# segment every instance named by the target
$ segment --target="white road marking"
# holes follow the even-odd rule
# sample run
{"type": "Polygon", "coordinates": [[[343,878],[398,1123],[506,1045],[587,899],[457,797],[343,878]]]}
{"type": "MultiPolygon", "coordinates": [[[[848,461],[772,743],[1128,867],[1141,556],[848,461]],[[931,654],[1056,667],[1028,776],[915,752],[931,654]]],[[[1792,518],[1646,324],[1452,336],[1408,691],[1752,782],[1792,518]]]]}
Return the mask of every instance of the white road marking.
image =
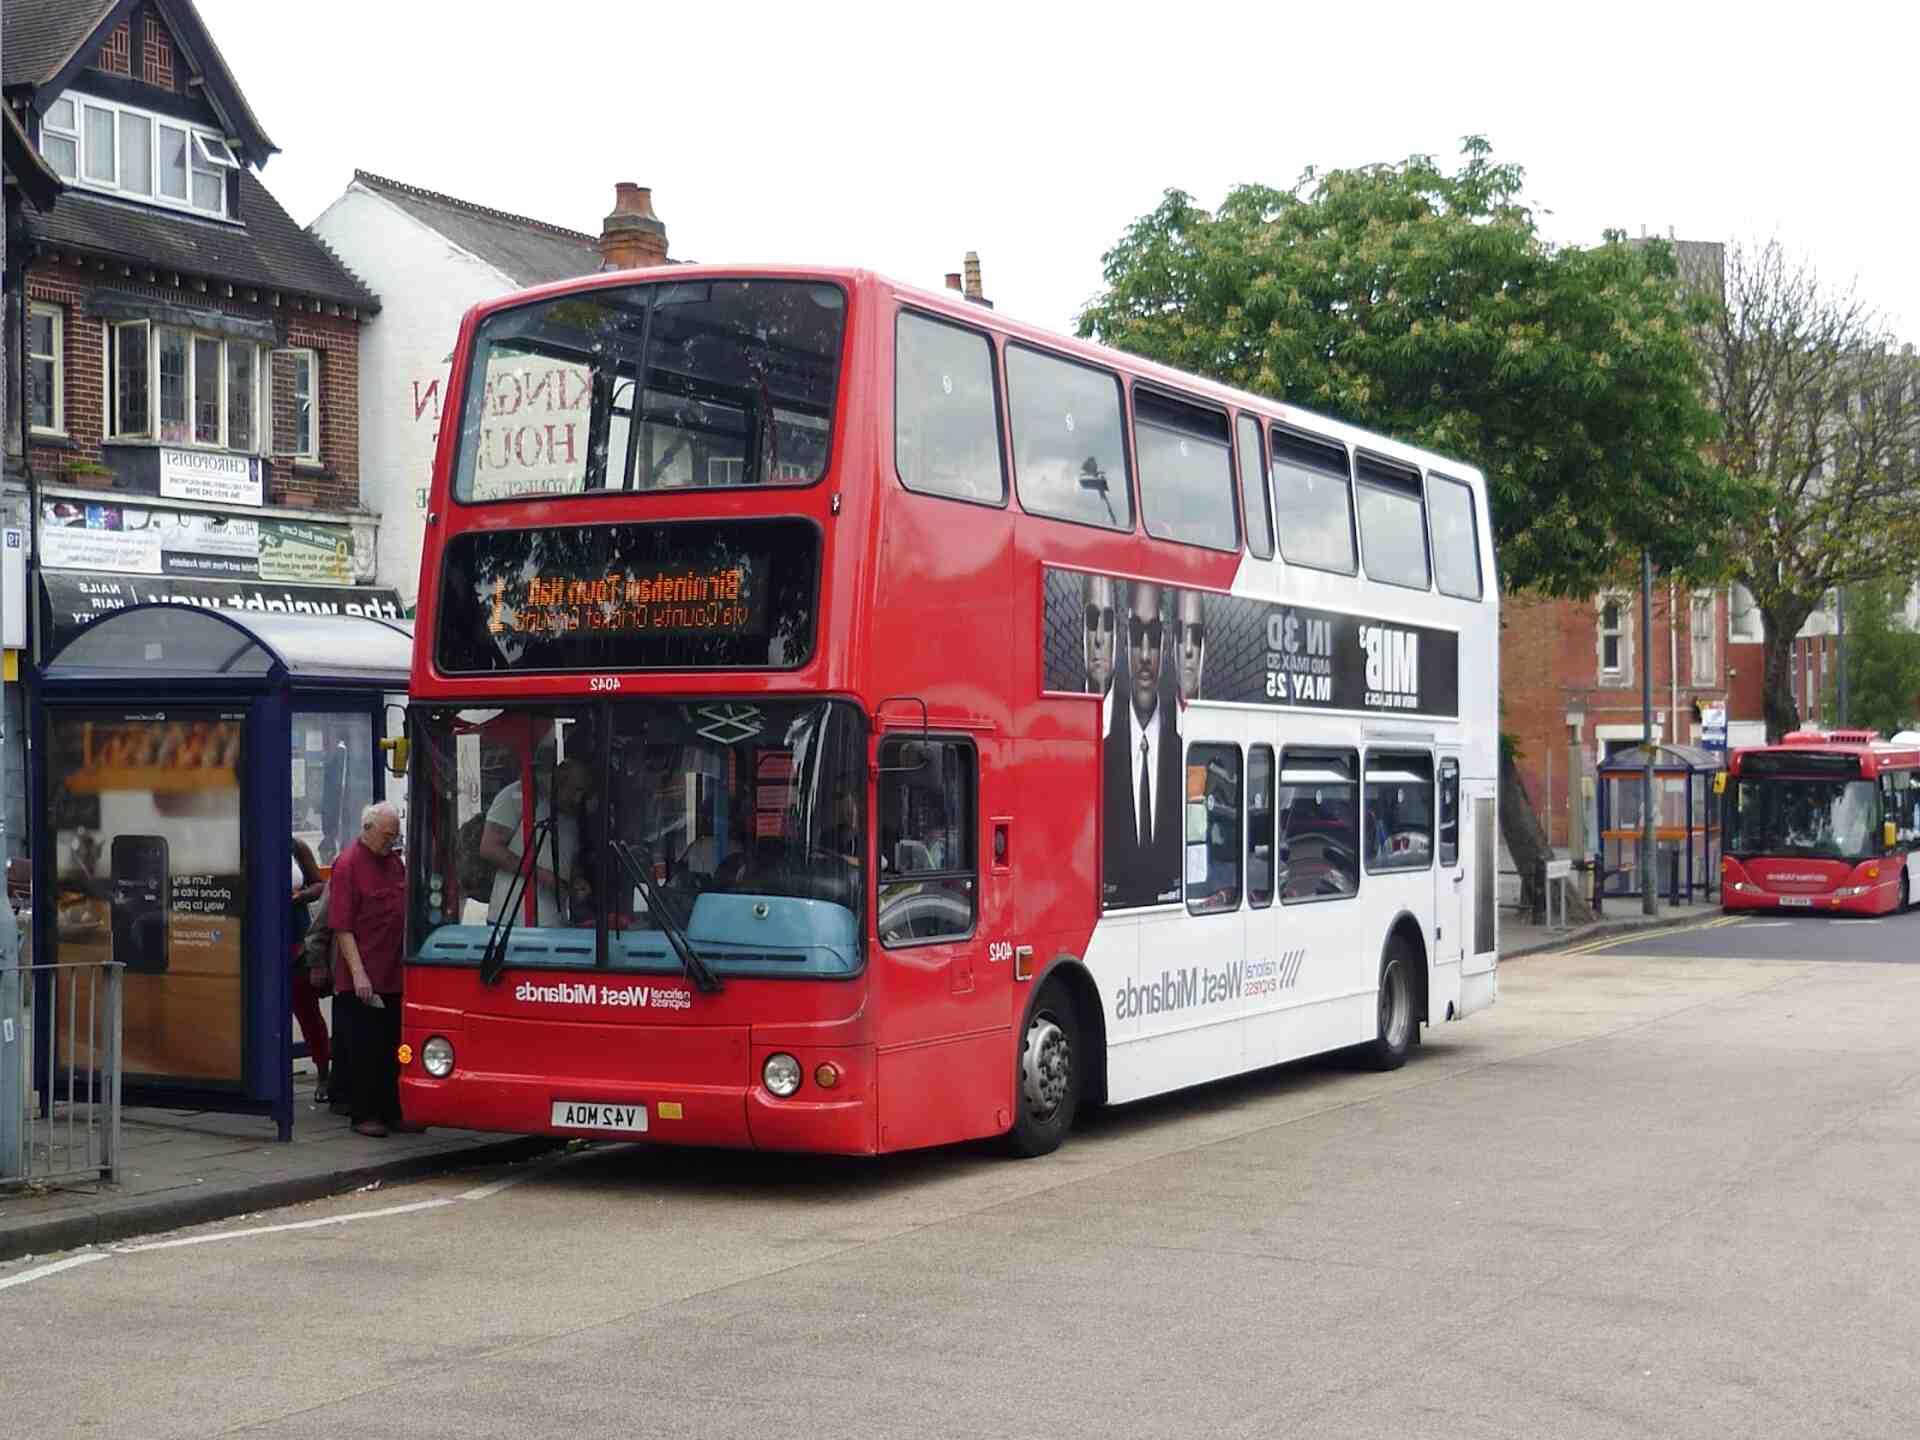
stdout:
{"type": "Polygon", "coordinates": [[[296,1222],[189,1236],[170,1240],[116,1246],[73,1256],[0,1280],[0,1291],[116,1255],[130,1255],[193,1246],[223,1241],[320,1228],[437,1209],[460,1203],[487,1200],[537,1175],[565,1156],[557,1156],[547,1163],[531,1165],[498,1180],[470,1188],[456,1196],[385,1207],[379,1209],[296,1222]]]}
{"type": "Polygon", "coordinates": [[[108,1258],[108,1251],[95,1251],[74,1256],[29,1270],[5,1279],[0,1279],[0,1290],[20,1285],[66,1270],[108,1258]]]}
{"type": "Polygon", "coordinates": [[[368,1211],[276,1225],[206,1234],[159,1242],[113,1247],[113,1254],[134,1254],[257,1236],[331,1226],[439,1208],[455,1203],[453,1199],[436,1199],[368,1211]]]}
{"type": "Polygon", "coordinates": [[[1782,920],[1774,921],[1748,921],[1748,928],[1785,928],[1794,922],[1782,920]]]}

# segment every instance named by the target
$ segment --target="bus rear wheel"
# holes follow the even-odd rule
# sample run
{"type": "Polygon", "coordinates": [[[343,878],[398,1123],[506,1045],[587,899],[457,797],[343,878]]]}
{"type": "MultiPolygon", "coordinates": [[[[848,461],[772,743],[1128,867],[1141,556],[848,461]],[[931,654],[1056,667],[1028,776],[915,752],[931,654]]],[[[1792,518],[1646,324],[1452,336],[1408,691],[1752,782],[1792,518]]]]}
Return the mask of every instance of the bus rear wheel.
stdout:
{"type": "Polygon", "coordinates": [[[1370,1067],[1383,1071],[1397,1069],[1406,1062],[1416,1021],[1413,1012],[1413,953],[1405,940],[1397,935],[1388,942],[1382,962],[1379,980],[1376,1037],[1363,1051],[1370,1067]]]}
{"type": "Polygon", "coordinates": [[[1082,1066],[1079,1023],[1073,1003],[1065,987],[1051,981],[1043,987],[1029,1010],[1017,1066],[1014,1122],[1004,1138],[1008,1152],[1022,1159],[1047,1154],[1058,1147],[1071,1127],[1078,1106],[1082,1066]]]}
{"type": "Polygon", "coordinates": [[[1895,913],[1900,914],[1907,912],[1910,905],[1910,879],[1902,856],[1902,869],[1899,882],[1897,903],[1895,913]]]}

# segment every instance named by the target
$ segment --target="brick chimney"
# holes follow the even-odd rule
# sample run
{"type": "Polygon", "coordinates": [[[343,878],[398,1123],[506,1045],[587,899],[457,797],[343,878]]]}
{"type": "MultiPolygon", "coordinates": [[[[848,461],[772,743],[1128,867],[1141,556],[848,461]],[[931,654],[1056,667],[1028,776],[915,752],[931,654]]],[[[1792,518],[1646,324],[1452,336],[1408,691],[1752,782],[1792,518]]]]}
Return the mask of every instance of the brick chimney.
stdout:
{"type": "Polygon", "coordinates": [[[960,272],[947,272],[945,279],[946,289],[957,292],[962,292],[962,276],[960,272]]]}
{"type": "Polygon", "coordinates": [[[599,248],[603,258],[602,270],[609,271],[649,267],[667,263],[668,243],[666,229],[651,208],[650,189],[630,182],[618,182],[614,210],[604,218],[599,248]]]}
{"type": "Polygon", "coordinates": [[[966,299],[989,309],[993,308],[992,302],[985,297],[982,286],[981,265],[977,252],[971,250],[965,253],[964,264],[964,294],[966,299]]]}

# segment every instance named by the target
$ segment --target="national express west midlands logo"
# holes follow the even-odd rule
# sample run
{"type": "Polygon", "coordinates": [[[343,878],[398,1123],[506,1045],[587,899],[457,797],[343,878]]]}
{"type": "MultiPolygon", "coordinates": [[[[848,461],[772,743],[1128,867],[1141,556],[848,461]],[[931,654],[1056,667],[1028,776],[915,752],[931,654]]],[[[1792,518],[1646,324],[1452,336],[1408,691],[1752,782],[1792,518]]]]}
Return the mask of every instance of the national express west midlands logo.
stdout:
{"type": "Polygon", "coordinates": [[[1415,632],[1382,625],[1363,625],[1358,628],[1358,643],[1365,653],[1365,706],[1372,708],[1419,710],[1419,635],[1415,632]]]}
{"type": "Polygon", "coordinates": [[[1128,1020],[1194,1007],[1265,996],[1295,987],[1307,951],[1302,948],[1285,952],[1277,958],[1231,963],[1219,970],[1196,966],[1163,971],[1158,978],[1139,985],[1126,981],[1115,995],[1114,1018],[1128,1020]]]}

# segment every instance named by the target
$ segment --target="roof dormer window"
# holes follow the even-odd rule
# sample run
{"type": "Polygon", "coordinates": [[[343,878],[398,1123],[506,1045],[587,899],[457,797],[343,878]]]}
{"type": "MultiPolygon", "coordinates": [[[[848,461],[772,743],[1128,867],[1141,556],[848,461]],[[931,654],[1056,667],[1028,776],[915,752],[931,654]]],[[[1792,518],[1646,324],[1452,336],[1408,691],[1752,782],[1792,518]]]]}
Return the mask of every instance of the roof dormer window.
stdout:
{"type": "Polygon", "coordinates": [[[242,168],[233,150],[220,134],[193,128],[133,107],[80,95],[65,95],[51,103],[42,121],[41,151],[55,173],[79,187],[190,210],[217,218],[230,217],[227,175],[242,168]]]}

